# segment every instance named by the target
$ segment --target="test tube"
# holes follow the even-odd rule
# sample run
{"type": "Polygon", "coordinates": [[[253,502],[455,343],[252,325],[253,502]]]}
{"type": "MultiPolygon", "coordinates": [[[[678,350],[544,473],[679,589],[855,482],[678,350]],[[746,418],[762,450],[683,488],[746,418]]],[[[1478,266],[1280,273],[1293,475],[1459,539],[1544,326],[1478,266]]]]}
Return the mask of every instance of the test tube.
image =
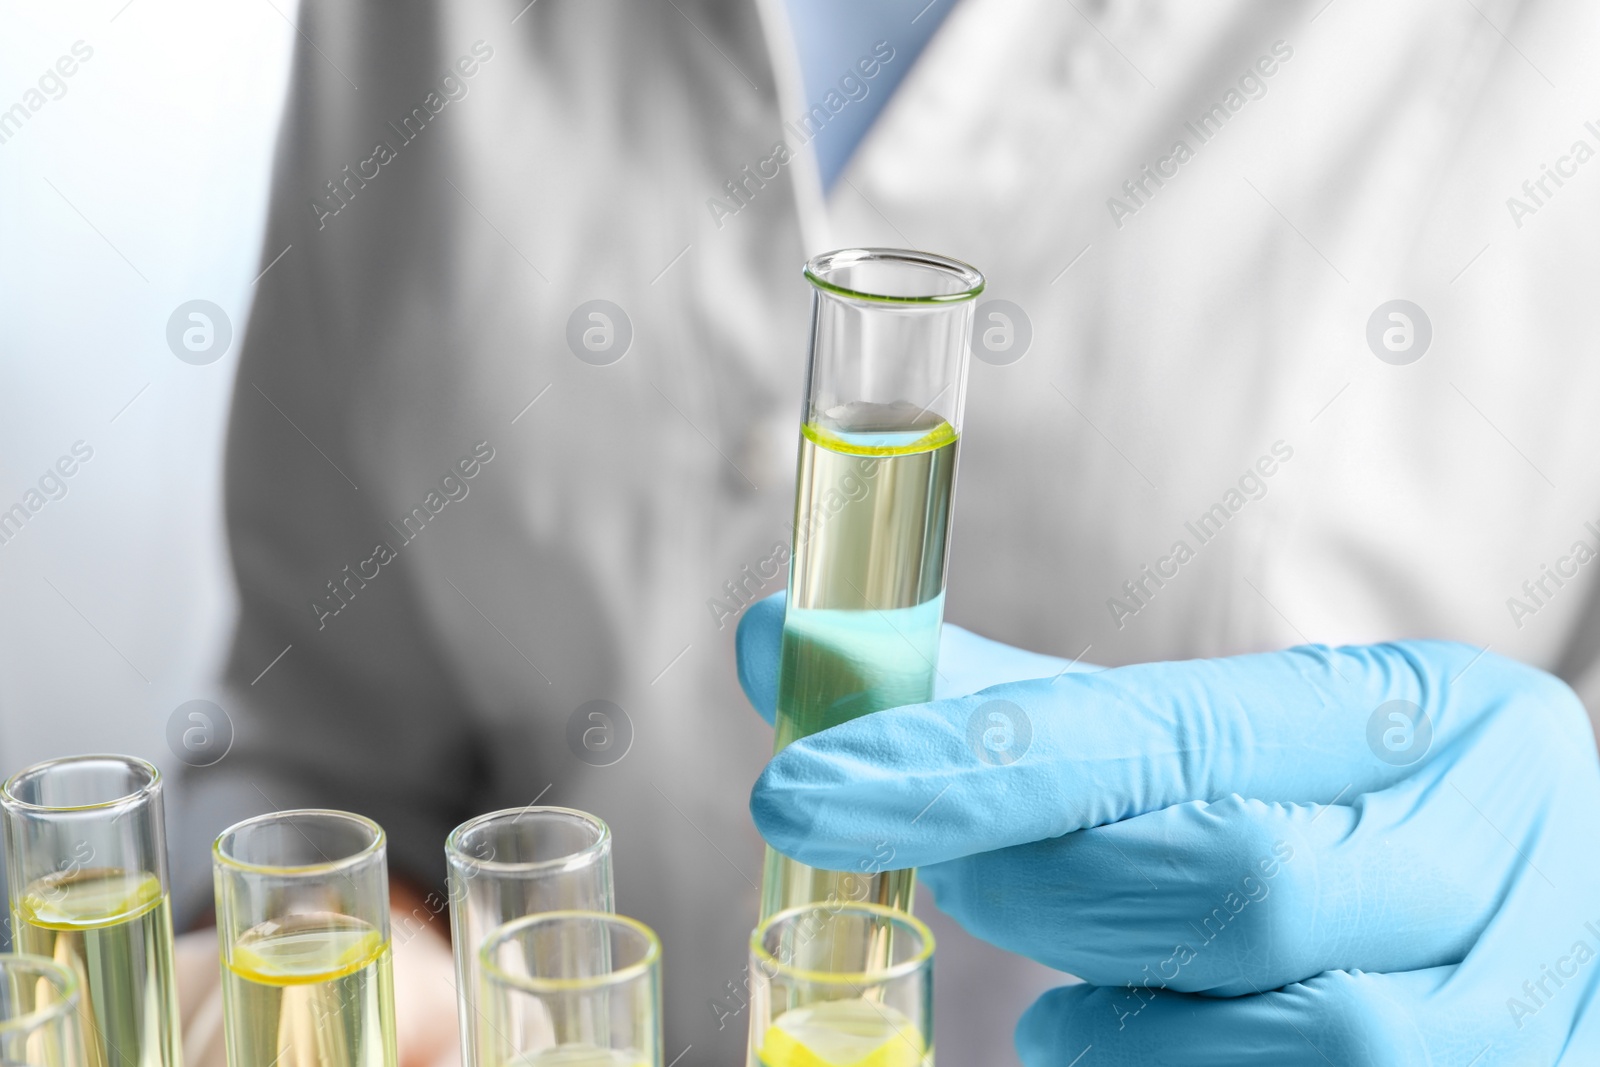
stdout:
{"type": "Polygon", "coordinates": [[[17,772],[0,791],[4,821],[9,887],[16,944],[19,951],[53,960],[74,975],[86,1067],[179,1067],[181,1034],[175,985],[161,778],[155,765],[126,755],[93,755],[48,761],[17,772]]]}
{"type": "Polygon", "coordinates": [[[488,934],[505,922],[537,913],[570,910],[608,913],[615,910],[610,830],[602,820],[586,812],[560,807],[522,807],[481,815],[458,826],[447,838],[448,889],[455,960],[463,1065],[476,1067],[477,1014],[476,995],[480,983],[479,952],[488,934]]]}
{"type": "Polygon", "coordinates": [[[76,975],[58,963],[37,955],[0,955],[0,1062],[12,1067],[84,1067],[84,1050],[78,1020],[80,993],[76,975]]]}
{"type": "Polygon", "coordinates": [[[396,1067],[396,1056],[385,834],[377,824],[361,816],[329,810],[291,810],[248,819],[225,830],[213,845],[214,886],[223,982],[225,1037],[229,1067],[396,1067]]]}
{"type": "Polygon", "coordinates": [[[748,1067],[797,1067],[824,1063],[871,1064],[875,1067],[933,1067],[933,936],[924,924],[904,912],[874,904],[805,905],[774,915],[757,928],[751,939],[751,1016],[748,1067]]]}
{"type": "MultiPolygon", "coordinates": [[[[781,645],[775,748],[872,711],[932,699],[943,611],[948,537],[974,302],[984,285],[982,274],[964,263],[925,253],[885,249],[849,249],[816,256],[804,268],[813,290],[812,332],[799,446],[793,549],[781,645]]],[[[811,869],[768,848],[764,871],[762,917],[806,903],[867,901],[910,910],[915,871],[891,869],[892,842],[883,842],[857,871],[834,872],[811,869]]]]}
{"type": "Polygon", "coordinates": [[[483,1067],[662,1067],[660,942],[654,932],[634,919],[599,912],[565,911],[526,916],[491,931],[480,952],[479,1051],[483,1067]]]}

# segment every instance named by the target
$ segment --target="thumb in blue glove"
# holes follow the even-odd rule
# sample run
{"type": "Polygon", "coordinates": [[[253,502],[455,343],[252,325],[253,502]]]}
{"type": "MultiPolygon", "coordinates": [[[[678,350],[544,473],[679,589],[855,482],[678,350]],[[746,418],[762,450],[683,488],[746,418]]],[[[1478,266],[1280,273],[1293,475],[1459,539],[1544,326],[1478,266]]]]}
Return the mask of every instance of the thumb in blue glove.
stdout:
{"type": "MultiPolygon", "coordinates": [[[[939,670],[978,691],[873,714],[792,743],[769,764],[751,796],[756,825],[777,849],[815,867],[855,869],[887,840],[901,862],[919,866],[939,905],[975,935],[1086,980],[1044,996],[1020,1020],[1016,1042],[1026,1064],[1065,1066],[1092,1047],[1094,1064],[1569,1064],[1600,1062],[1600,866],[1591,847],[1600,830],[1600,768],[1583,706],[1559,680],[1513,661],[1450,642],[1410,642],[1333,650],[1309,646],[1278,653],[1084,672],[947,627],[939,670]]],[[[739,630],[739,672],[754,705],[770,712],[782,609],[772,600],[753,606],[739,630]]]]}

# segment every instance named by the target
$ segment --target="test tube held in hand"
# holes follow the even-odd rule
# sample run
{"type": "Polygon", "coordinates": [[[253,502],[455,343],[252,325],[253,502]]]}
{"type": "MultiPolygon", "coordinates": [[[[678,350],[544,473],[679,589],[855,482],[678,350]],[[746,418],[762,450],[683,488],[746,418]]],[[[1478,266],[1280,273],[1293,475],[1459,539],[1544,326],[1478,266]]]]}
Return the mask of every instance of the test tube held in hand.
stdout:
{"type": "MultiPolygon", "coordinates": [[[[943,611],[948,537],[975,299],[984,287],[983,275],[964,263],[925,253],[884,249],[849,249],[816,256],[804,268],[813,290],[812,334],[800,435],[792,560],[782,635],[776,722],[776,747],[873,711],[932,699],[943,611]]],[[[884,842],[856,871],[834,872],[810,868],[768,848],[764,872],[762,917],[816,901],[867,901],[909,911],[916,874],[892,867],[893,842],[884,842]]]]}
{"type": "Polygon", "coordinates": [[[39,763],[12,776],[0,792],[0,809],[4,816],[8,879],[17,950],[54,960],[75,978],[85,1067],[179,1067],[181,1034],[175,985],[161,775],[151,763],[123,755],[90,755],[39,763]]]}

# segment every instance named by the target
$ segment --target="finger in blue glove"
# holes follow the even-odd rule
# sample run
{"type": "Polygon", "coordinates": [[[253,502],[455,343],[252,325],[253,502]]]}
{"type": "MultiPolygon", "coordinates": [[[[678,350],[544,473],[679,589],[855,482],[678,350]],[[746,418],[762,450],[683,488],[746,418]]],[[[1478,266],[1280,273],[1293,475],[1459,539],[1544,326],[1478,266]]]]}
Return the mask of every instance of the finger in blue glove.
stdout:
{"type": "MultiPolygon", "coordinates": [[[[812,865],[848,869],[890,841],[900,862],[920,865],[941,906],[978,935],[1090,980],[1042,999],[1018,1027],[1019,1047],[1030,1064],[1064,1064],[1092,1043],[1099,1063],[1471,1062],[1556,1063],[1600,1044],[1591,1007],[1600,978],[1600,869],[1589,845],[1600,828],[1600,771],[1584,709],[1560,681],[1509,660],[1450,642],[1412,642],[1336,650],[1315,647],[1222,660],[1147,665],[1010,682],[970,695],[881,712],[796,742],[772,761],[751,798],[757,825],[776,848],[812,865]],[[991,720],[1026,734],[1026,748],[997,761],[978,740],[991,720]]],[[[986,670],[958,662],[973,646],[943,650],[940,670],[980,678],[986,670]]]]}

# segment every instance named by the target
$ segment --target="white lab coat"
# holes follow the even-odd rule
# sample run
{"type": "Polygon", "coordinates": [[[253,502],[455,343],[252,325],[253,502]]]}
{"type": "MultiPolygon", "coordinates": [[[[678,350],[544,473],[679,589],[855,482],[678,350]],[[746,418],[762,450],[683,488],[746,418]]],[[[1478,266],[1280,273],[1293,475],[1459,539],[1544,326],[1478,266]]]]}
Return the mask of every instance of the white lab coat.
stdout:
{"type": "MultiPolygon", "coordinates": [[[[1572,142],[1598,146],[1593,30],[1575,0],[1254,2],[966,0],[949,16],[825,202],[791,122],[807,111],[780,12],[739,0],[463,0],[395,6],[369,2],[307,6],[279,154],[263,277],[244,343],[228,447],[228,520],[244,609],[230,669],[238,737],[227,760],[196,773],[188,843],[268,805],[328,804],[367,812],[389,828],[394,866],[437,886],[444,834],[470,813],[539,800],[597,811],[615,827],[619,905],[664,935],[669,1059],[692,1045],[683,1063],[736,1063],[748,1015],[737,1008],[761,854],[745,805],[771,736],[744,704],[715,602],[787,538],[809,295],[797,269],[808,253],[853,244],[911,245],[968,259],[1031,321],[1031,347],[1017,363],[972,365],[952,548],[948,618],[1001,640],[1102,664],[1425,635],[1465,639],[1561,672],[1598,707],[1596,574],[1569,554],[1574,541],[1600,548],[1593,306],[1600,162],[1574,161],[1572,142]],[[615,702],[633,723],[632,750],[613,766],[586,766],[566,743],[571,712],[594,698],[615,702]],[[1396,297],[1416,302],[1432,322],[1431,348],[1410,366],[1380,362],[1364,338],[1373,309],[1396,297]],[[596,297],[625,309],[634,339],[620,362],[595,367],[568,350],[568,316],[596,297]],[[494,454],[409,544],[394,529],[476,447],[494,454]],[[787,138],[793,157],[732,214],[725,186],[787,138]],[[1545,163],[1575,172],[1516,218],[1506,203],[1545,163]],[[1562,558],[1573,575],[1532,601],[1522,585],[1562,558]],[[345,569],[378,576],[314,607],[345,569]],[[473,70],[460,99],[441,76],[462,57],[473,70]],[[409,143],[395,130],[416,105],[430,114],[409,143]],[[1204,139],[1184,125],[1222,105],[1204,139]]],[[[1008,1063],[1013,1021],[1048,977],[943,925],[939,1046],[947,1064],[1008,1063]]],[[[199,851],[178,861],[191,904],[205,895],[199,851]]]]}

